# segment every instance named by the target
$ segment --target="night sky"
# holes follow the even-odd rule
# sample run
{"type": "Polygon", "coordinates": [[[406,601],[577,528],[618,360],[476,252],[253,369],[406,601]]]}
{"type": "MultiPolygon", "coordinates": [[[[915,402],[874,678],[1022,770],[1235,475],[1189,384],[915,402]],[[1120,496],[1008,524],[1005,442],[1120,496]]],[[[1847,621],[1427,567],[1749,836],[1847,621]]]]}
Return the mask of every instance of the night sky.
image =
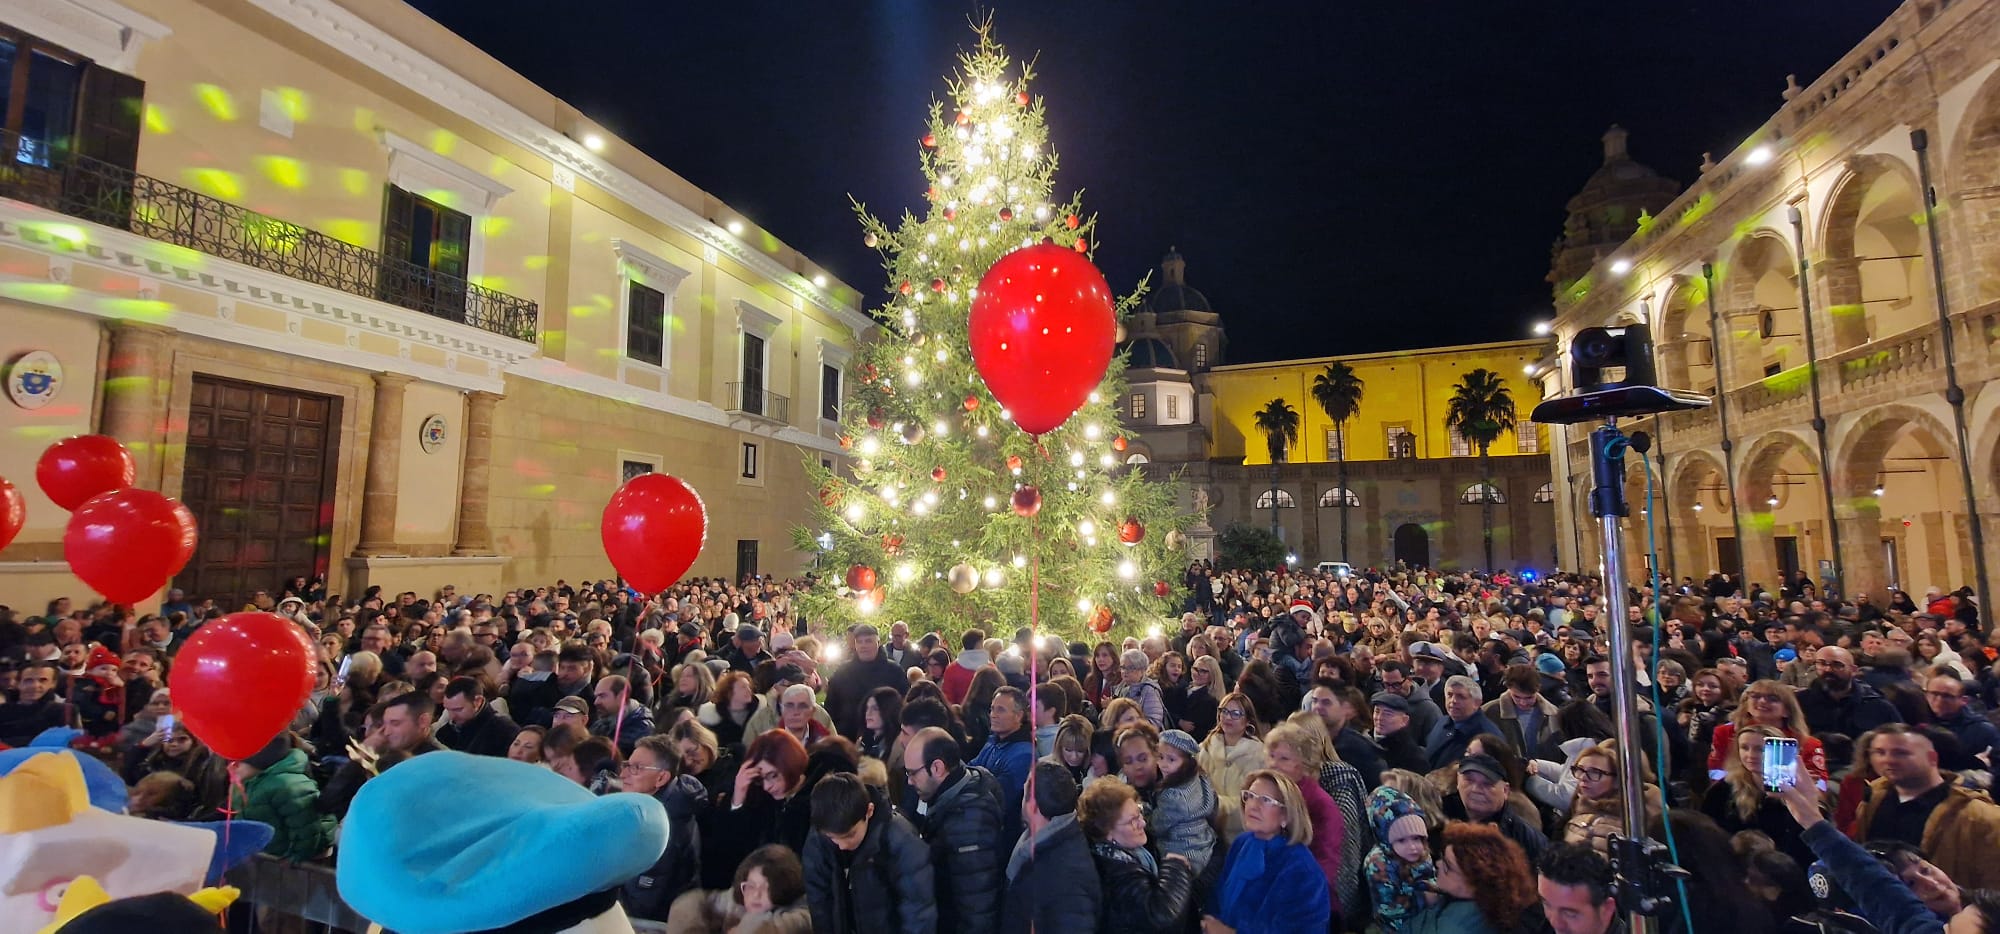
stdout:
{"type": "MultiPolygon", "coordinates": [[[[1039,55],[1033,92],[1046,98],[1059,168],[1056,197],[1079,188],[1100,219],[1099,266],[1125,292],[1174,244],[1187,258],[1189,279],[1224,317],[1232,363],[1517,338],[1549,311],[1548,260],[1569,199],[1601,161],[1600,134],[1614,121],[1630,130],[1633,156],[1685,186],[1708,150],[1720,158],[1776,111],[1787,72],[1809,84],[1896,8],[1893,0],[1764,0],[1723,2],[1434,0],[1417,3],[1004,0],[992,4],[999,39],[1018,59],[1039,55]]],[[[880,304],[886,279],[846,205],[850,193],[885,218],[922,205],[916,142],[978,6],[962,2],[601,1],[560,8],[523,0],[416,0],[417,7],[779,236],[880,304]]]]}

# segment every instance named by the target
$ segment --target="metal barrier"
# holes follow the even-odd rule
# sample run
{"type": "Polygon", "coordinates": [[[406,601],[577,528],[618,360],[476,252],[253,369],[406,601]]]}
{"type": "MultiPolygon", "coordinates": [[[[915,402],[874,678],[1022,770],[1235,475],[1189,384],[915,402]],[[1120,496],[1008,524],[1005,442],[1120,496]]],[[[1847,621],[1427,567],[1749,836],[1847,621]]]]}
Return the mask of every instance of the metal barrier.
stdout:
{"type": "MultiPolygon", "coordinates": [[[[263,909],[299,921],[306,930],[327,930],[365,934],[372,924],[348,907],[338,894],[332,865],[319,863],[293,864],[281,859],[261,854],[227,874],[227,882],[242,891],[242,896],[230,910],[232,914],[247,909],[263,909]]],[[[239,928],[232,923],[231,930],[249,930],[248,926],[239,928]]]]}

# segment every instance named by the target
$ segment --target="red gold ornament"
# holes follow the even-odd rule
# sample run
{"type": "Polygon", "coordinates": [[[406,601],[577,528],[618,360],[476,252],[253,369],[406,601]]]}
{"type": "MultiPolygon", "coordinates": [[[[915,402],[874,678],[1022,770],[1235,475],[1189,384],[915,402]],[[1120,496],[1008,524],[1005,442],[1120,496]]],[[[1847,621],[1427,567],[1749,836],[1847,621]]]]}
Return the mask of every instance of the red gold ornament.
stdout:
{"type": "Polygon", "coordinates": [[[1154,590],[1155,595],[1159,597],[1167,597],[1170,593],[1170,586],[1165,580],[1155,581],[1154,590]]]}
{"type": "Polygon", "coordinates": [[[1118,528],[1118,537],[1121,543],[1129,547],[1135,545],[1142,540],[1145,534],[1144,526],[1133,517],[1128,517],[1118,528]]]}
{"type": "Polygon", "coordinates": [[[963,407],[968,412],[975,411],[979,406],[979,400],[977,396],[973,395],[967,395],[963,401],[963,407]]]}
{"type": "Polygon", "coordinates": [[[1074,244],[1074,248],[1079,254],[1088,253],[1088,243],[1085,238],[1079,237],[1074,244]]]}
{"type": "Polygon", "coordinates": [[[1013,492],[1011,499],[1012,508],[1017,515],[1024,517],[1031,517],[1037,514],[1042,505],[1042,496],[1039,489],[1033,486],[1024,486],[1013,492]]]}
{"type": "Polygon", "coordinates": [[[1011,207],[1003,207],[999,212],[999,217],[1001,221],[1011,221],[1014,217],[1014,213],[1011,207]]]}
{"type": "Polygon", "coordinates": [[[1022,466],[1022,459],[1017,455],[1009,455],[1006,460],[1007,465],[1010,470],[1019,470],[1022,466]]]}
{"type": "Polygon", "coordinates": [[[934,293],[942,293],[946,287],[946,281],[942,278],[934,278],[931,283],[931,287],[934,293]]]}
{"type": "Polygon", "coordinates": [[[885,421],[885,415],[881,409],[871,409],[866,416],[866,423],[868,427],[875,430],[879,430],[884,427],[885,421]]]}
{"type": "Polygon", "coordinates": [[[842,449],[851,449],[853,443],[851,437],[846,435],[841,435],[838,439],[839,444],[842,449]]]}
{"type": "Polygon", "coordinates": [[[931,476],[933,481],[942,483],[946,480],[947,474],[946,469],[941,466],[937,466],[931,472],[931,476]]]}
{"type": "Polygon", "coordinates": [[[968,110],[962,109],[956,113],[955,122],[961,126],[968,125],[971,121],[971,116],[968,110]]]}
{"type": "Polygon", "coordinates": [[[851,591],[864,592],[875,590],[877,583],[877,572],[872,568],[865,565],[855,564],[848,569],[845,576],[846,583],[851,591]]]}
{"type": "Polygon", "coordinates": [[[1018,106],[1027,107],[1030,103],[1030,96],[1024,91],[1017,93],[1016,98],[1018,106]]]}
{"type": "Polygon", "coordinates": [[[948,221],[952,221],[956,219],[956,209],[948,206],[943,213],[944,218],[948,221]]]}
{"type": "Polygon", "coordinates": [[[1111,445],[1114,451],[1122,452],[1127,451],[1128,443],[1124,436],[1120,435],[1113,438],[1111,445]]]}
{"type": "Polygon", "coordinates": [[[903,280],[898,287],[898,292],[903,295],[907,296],[913,293],[913,288],[912,283],[908,280],[903,280]]]}
{"type": "Polygon", "coordinates": [[[899,554],[901,548],[905,541],[904,537],[899,534],[892,533],[884,535],[883,543],[886,554],[893,556],[899,554]]]}
{"type": "Polygon", "coordinates": [[[1114,615],[1108,606],[1098,606],[1091,613],[1088,620],[1088,625],[1092,632],[1102,635],[1110,631],[1114,621],[1114,615]]]}
{"type": "Polygon", "coordinates": [[[921,144],[924,149],[933,150],[937,148],[937,141],[934,134],[926,133],[921,139],[921,144]]]}

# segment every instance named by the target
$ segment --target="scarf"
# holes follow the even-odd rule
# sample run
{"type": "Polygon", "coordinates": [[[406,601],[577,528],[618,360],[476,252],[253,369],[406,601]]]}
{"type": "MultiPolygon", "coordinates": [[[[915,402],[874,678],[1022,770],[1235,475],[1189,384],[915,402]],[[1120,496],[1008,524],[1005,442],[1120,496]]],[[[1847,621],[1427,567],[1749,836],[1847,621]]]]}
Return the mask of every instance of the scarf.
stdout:
{"type": "Polygon", "coordinates": [[[1268,839],[1261,839],[1247,832],[1238,837],[1240,849],[1231,853],[1234,858],[1222,882],[1218,902],[1224,919],[1236,917],[1235,907],[1253,881],[1261,881],[1266,872],[1267,864],[1275,861],[1274,856],[1292,844],[1283,835],[1274,835],[1268,839]]]}

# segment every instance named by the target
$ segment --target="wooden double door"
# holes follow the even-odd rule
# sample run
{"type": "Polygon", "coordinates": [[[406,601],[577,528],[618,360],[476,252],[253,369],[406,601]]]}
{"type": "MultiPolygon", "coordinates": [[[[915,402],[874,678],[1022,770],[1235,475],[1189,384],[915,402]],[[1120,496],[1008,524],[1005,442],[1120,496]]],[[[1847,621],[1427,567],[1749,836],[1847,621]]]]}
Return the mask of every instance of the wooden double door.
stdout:
{"type": "Polygon", "coordinates": [[[182,499],[197,519],[199,539],[195,556],[173,583],[192,599],[212,598],[227,611],[239,610],[260,589],[277,598],[288,579],[327,574],[330,558],[341,400],[335,397],[196,374],[190,400],[182,499]]]}

